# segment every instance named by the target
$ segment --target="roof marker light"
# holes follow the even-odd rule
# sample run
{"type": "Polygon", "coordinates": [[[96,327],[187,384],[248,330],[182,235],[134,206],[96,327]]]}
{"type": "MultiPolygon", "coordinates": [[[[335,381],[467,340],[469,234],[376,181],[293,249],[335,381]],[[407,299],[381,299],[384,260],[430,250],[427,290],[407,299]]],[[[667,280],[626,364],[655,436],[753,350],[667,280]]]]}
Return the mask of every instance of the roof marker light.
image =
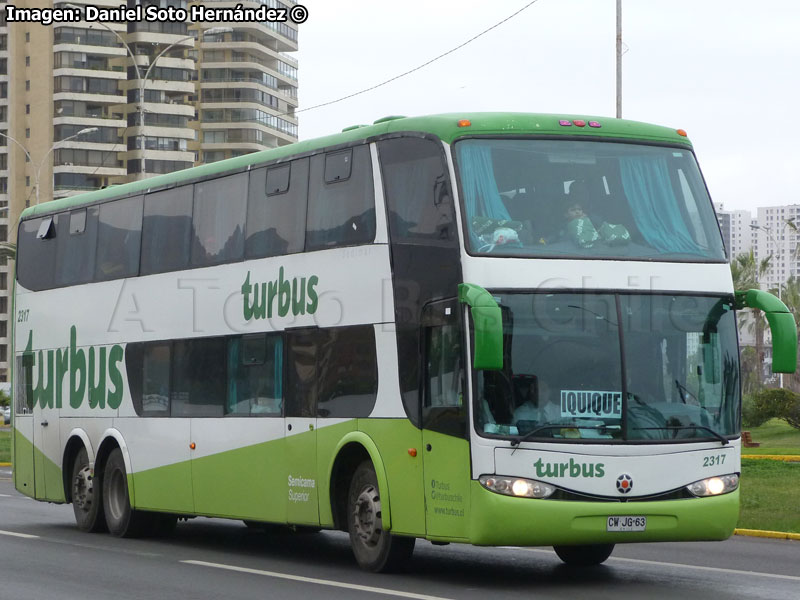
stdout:
{"type": "Polygon", "coordinates": [[[589,127],[596,128],[600,128],[601,126],[601,124],[599,122],[595,121],[589,121],[588,124],[589,127]]]}
{"type": "Polygon", "coordinates": [[[467,127],[471,126],[471,121],[468,119],[460,119],[457,123],[458,128],[459,127],[467,127]]]}
{"type": "Polygon", "coordinates": [[[678,129],[677,131],[676,129],[677,134],[683,137],[687,137],[687,133],[686,131],[682,129],[678,129]]]}
{"type": "Polygon", "coordinates": [[[563,120],[559,120],[559,125],[564,126],[571,126],[572,124],[572,122],[571,121],[562,119],[563,120]]]}
{"type": "Polygon", "coordinates": [[[587,123],[583,120],[574,120],[573,122],[575,126],[582,127],[584,127],[586,124],[587,123]]]}

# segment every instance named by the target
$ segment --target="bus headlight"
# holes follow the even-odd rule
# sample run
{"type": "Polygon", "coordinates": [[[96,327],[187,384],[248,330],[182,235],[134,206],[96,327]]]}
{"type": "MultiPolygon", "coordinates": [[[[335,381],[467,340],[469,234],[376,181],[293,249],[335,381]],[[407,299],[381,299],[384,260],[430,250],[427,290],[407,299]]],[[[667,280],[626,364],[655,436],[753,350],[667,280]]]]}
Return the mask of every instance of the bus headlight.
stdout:
{"type": "Polygon", "coordinates": [[[547,498],[555,492],[556,488],[553,486],[539,481],[521,478],[508,477],[491,475],[482,475],[479,479],[480,484],[487,489],[496,493],[517,497],[538,498],[547,498]]]}
{"type": "Polygon", "coordinates": [[[700,497],[714,496],[732,492],[738,488],[739,478],[738,474],[731,474],[720,476],[711,477],[691,484],[685,487],[693,496],[700,497]]]}

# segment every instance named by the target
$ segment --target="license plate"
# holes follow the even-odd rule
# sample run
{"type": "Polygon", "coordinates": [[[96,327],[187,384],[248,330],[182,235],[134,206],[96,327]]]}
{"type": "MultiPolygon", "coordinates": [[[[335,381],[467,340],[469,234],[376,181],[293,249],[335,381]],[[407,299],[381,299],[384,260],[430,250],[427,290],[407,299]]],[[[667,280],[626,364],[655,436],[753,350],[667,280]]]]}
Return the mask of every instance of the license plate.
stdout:
{"type": "Polygon", "coordinates": [[[646,530],[647,517],[643,516],[609,516],[607,519],[607,526],[606,528],[608,532],[640,532],[646,530]]]}

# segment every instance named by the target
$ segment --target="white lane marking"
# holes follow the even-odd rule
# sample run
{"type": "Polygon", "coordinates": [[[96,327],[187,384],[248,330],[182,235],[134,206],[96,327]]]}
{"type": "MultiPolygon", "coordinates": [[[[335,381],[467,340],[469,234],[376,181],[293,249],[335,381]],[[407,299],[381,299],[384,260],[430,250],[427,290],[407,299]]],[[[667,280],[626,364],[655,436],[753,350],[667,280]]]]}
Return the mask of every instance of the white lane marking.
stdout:
{"type": "Polygon", "coordinates": [[[0,535],[3,535],[23,538],[30,539],[37,539],[40,537],[36,535],[0,530],[0,535]]]}
{"type": "Polygon", "coordinates": [[[11,495],[5,494],[0,494],[0,497],[11,497],[11,495]]]}
{"type": "MultiPolygon", "coordinates": [[[[740,570],[676,563],[672,563],[620,557],[611,557],[607,561],[622,562],[663,567],[663,566],[718,573],[755,576],[796,581],[800,581],[800,576],[793,576],[760,572],[740,570]]],[[[521,550],[532,552],[549,554],[554,556],[556,554],[551,550],[516,547],[502,547],[511,550],[521,550]]]]}
{"type": "Polygon", "coordinates": [[[307,577],[269,571],[260,570],[195,560],[183,560],[182,563],[215,568],[259,575],[302,582],[349,589],[354,590],[421,600],[449,600],[441,597],[419,594],[384,588],[375,587],[307,577]]]}

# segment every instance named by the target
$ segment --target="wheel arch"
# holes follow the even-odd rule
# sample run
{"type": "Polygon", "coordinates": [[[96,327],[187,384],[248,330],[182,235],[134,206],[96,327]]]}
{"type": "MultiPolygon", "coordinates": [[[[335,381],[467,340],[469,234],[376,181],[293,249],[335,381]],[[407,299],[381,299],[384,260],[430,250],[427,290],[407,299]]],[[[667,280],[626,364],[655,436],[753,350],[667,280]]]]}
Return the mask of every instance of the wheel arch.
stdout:
{"type": "Polygon", "coordinates": [[[71,475],[74,461],[81,449],[85,449],[87,454],[90,465],[94,463],[95,457],[94,448],[88,435],[83,429],[75,428],[68,434],[62,457],[62,480],[64,491],[65,502],[69,503],[73,500],[71,496],[72,488],[71,475]]]}
{"type": "Polygon", "coordinates": [[[128,484],[131,506],[134,506],[134,493],[131,475],[132,471],[131,463],[127,445],[123,436],[116,428],[109,428],[103,433],[97,453],[97,458],[95,462],[95,469],[101,468],[105,468],[105,463],[113,450],[118,448],[121,452],[128,478],[128,484]]]}
{"type": "Polygon", "coordinates": [[[376,474],[381,499],[382,517],[384,529],[391,530],[391,511],[388,481],[384,464],[377,446],[372,438],[363,432],[353,431],[344,436],[337,445],[328,468],[329,484],[329,498],[331,515],[335,528],[347,530],[347,498],[350,482],[357,467],[365,460],[371,461],[376,474]]]}

